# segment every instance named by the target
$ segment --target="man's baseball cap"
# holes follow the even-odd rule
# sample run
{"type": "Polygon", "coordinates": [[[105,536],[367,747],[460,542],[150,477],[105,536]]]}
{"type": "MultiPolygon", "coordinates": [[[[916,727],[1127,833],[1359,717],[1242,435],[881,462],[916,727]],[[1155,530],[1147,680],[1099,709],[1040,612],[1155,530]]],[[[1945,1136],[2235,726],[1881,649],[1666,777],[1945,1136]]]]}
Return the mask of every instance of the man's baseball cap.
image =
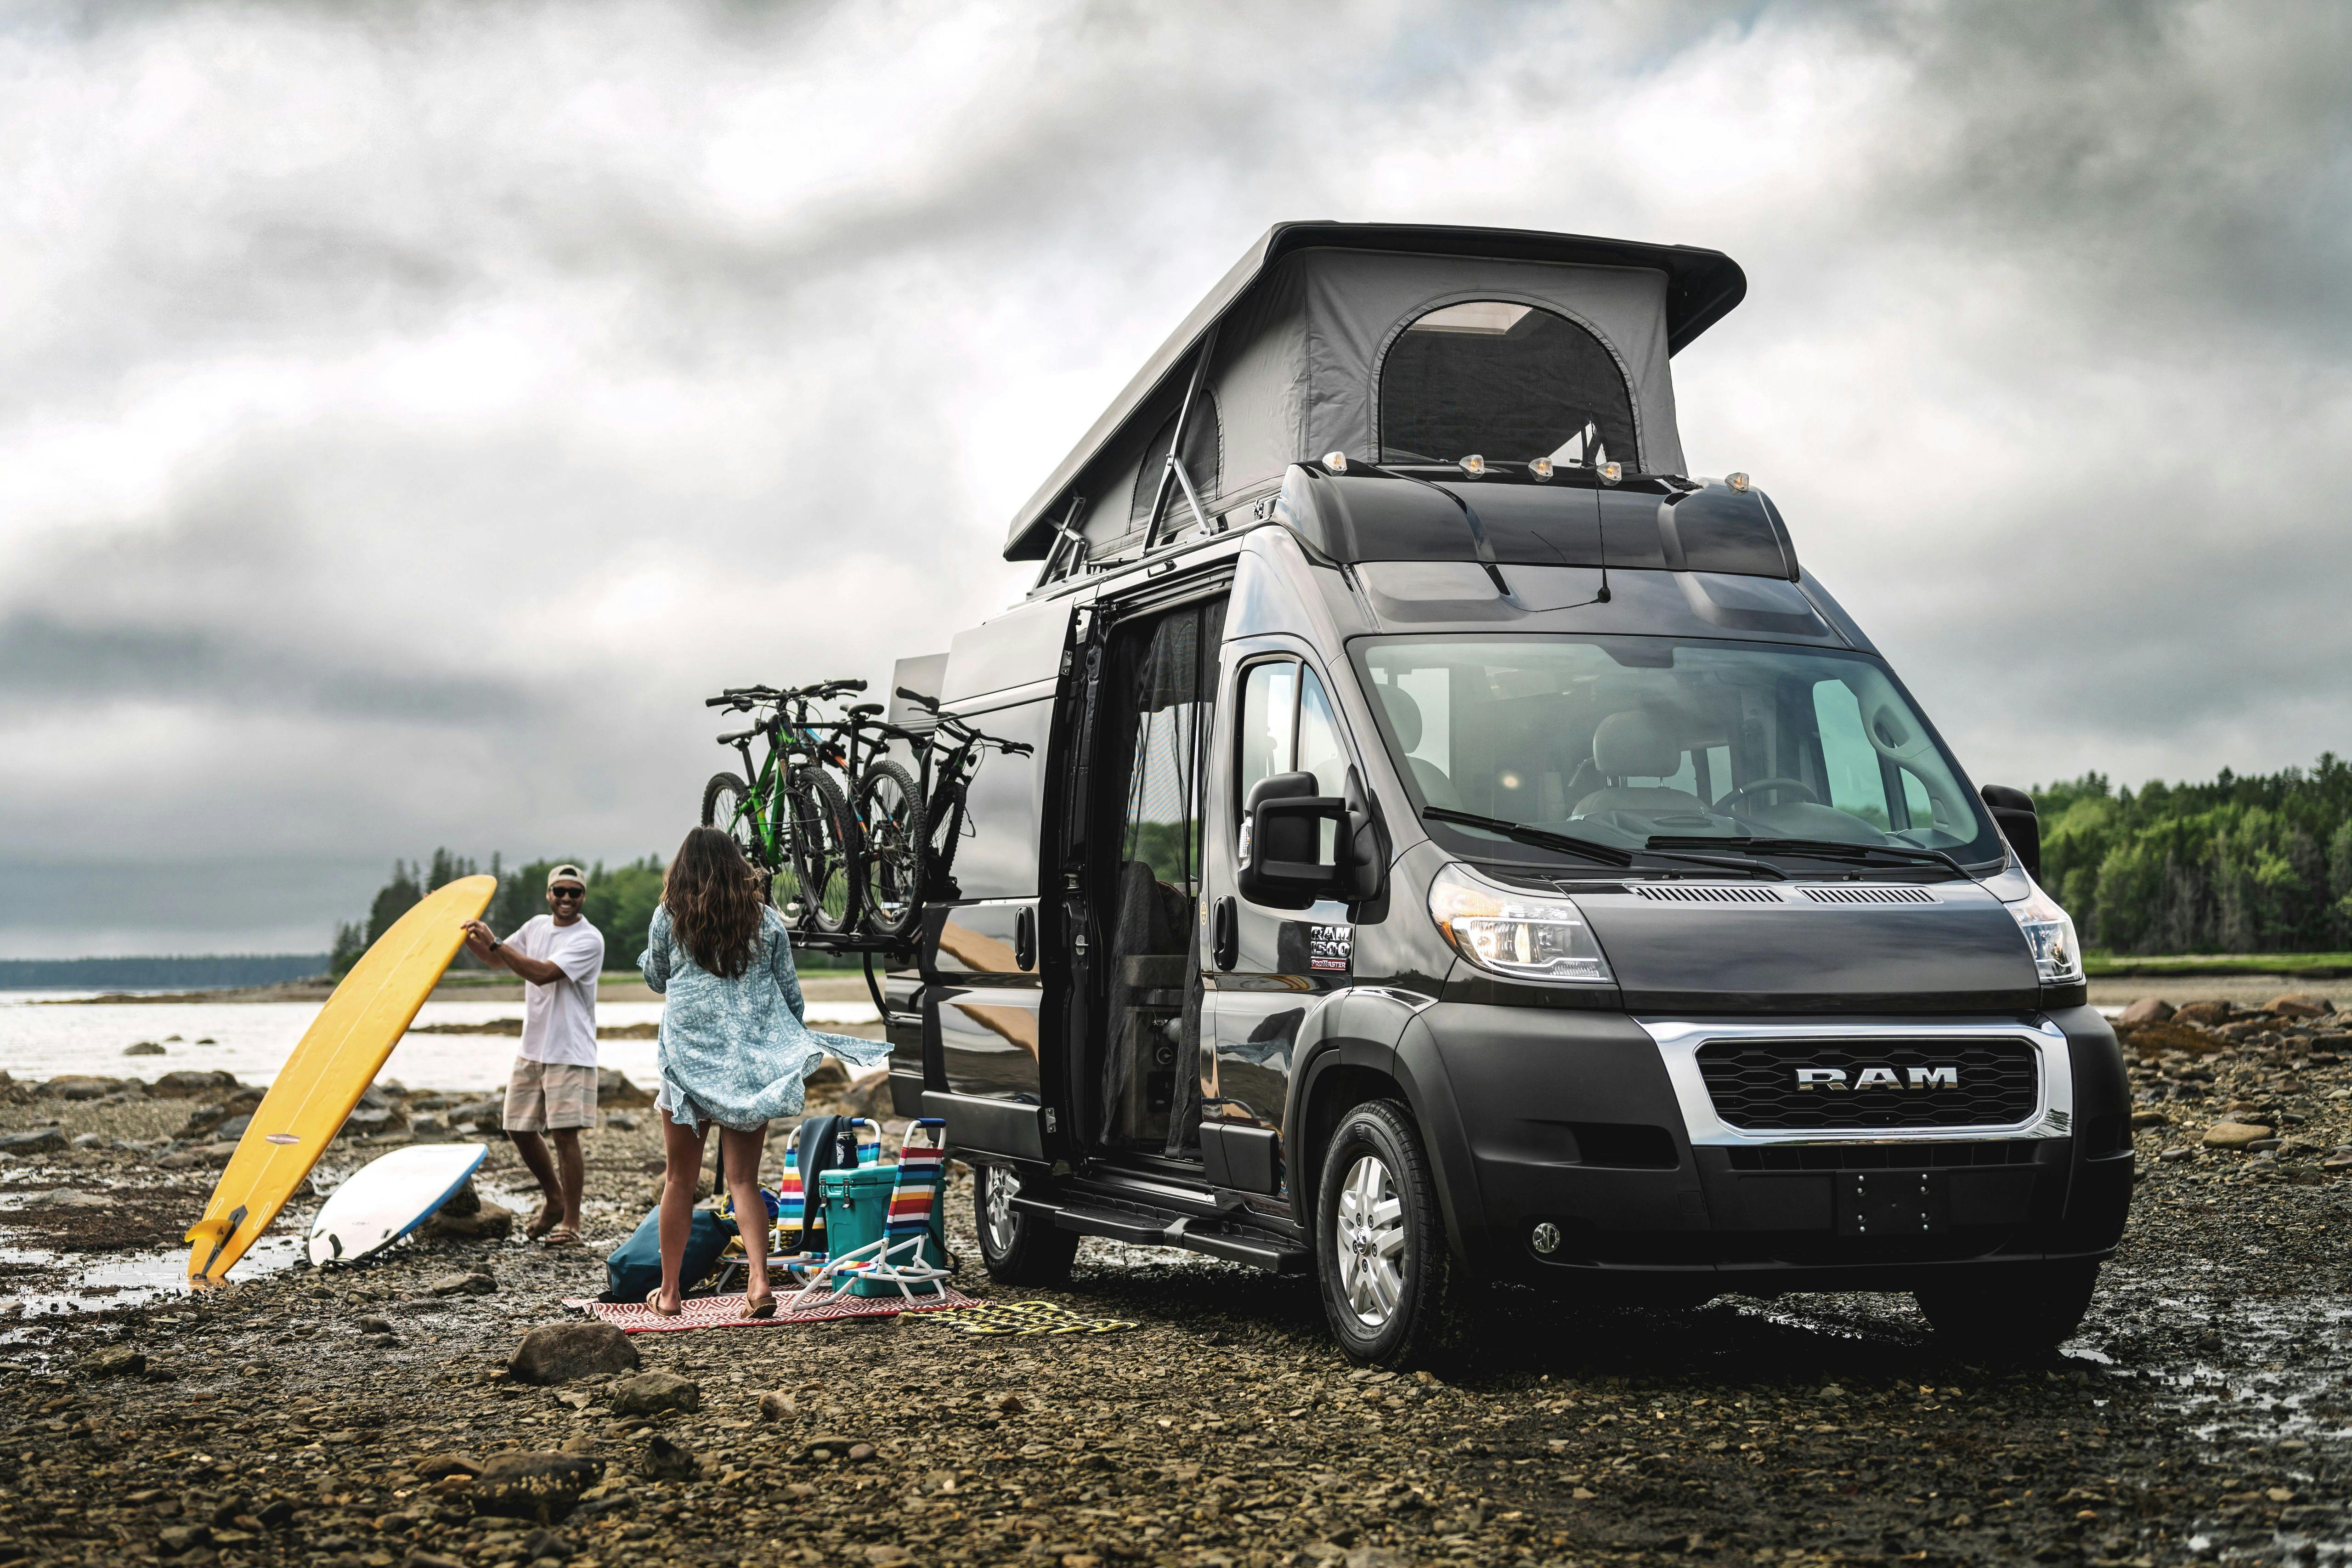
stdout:
{"type": "Polygon", "coordinates": [[[584,889],[586,878],[577,866],[567,863],[555,866],[547,875],[547,888],[551,890],[559,882],[567,881],[577,883],[584,889]]]}

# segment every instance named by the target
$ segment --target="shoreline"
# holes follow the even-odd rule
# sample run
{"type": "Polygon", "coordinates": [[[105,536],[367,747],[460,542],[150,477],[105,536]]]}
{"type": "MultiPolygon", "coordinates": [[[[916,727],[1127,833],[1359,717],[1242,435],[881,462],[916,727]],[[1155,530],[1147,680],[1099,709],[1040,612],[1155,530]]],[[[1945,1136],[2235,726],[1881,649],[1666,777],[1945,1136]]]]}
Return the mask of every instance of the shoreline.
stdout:
{"type": "MultiPolygon", "coordinates": [[[[335,989],[332,983],[318,979],[253,987],[194,991],[118,993],[33,1000],[26,1005],[48,1006],[221,1004],[231,1005],[326,1001],[335,989]]],[[[521,1002],[524,989],[520,980],[486,977],[445,979],[426,999],[436,1002],[521,1002]]],[[[862,973],[804,970],[800,976],[804,996],[812,1002],[871,999],[862,973]]],[[[646,985],[636,970],[604,972],[598,985],[599,1003],[658,1003],[662,997],[646,985]]]]}

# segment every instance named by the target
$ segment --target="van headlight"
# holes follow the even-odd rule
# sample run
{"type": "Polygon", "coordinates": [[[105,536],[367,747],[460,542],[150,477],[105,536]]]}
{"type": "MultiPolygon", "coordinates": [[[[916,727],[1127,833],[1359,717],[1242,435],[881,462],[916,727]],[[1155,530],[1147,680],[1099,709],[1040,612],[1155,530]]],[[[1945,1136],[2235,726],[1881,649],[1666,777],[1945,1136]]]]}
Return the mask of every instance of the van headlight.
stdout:
{"type": "Polygon", "coordinates": [[[1614,980],[1601,948],[1578,907],[1567,896],[1544,894],[1491,880],[1458,863],[1447,866],[1433,881],[1429,900],[1431,913],[1440,931],[1462,957],[1482,969],[1508,977],[1591,984],[1612,984],[1614,980]]]}
{"type": "Polygon", "coordinates": [[[2006,905],[2025,937],[2042,983],[2047,984],[2076,984],[2084,981],[2081,950],[2074,924],[2063,909],[2037,886],[2024,900],[2006,905]]]}

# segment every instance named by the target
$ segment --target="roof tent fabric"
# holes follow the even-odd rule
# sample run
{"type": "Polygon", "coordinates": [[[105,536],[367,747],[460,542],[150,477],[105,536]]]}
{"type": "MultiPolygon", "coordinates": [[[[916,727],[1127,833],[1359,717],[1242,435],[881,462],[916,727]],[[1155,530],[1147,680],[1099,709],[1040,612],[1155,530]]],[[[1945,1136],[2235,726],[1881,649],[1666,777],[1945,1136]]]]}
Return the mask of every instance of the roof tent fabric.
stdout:
{"type": "MultiPolygon", "coordinates": [[[[1177,330],[1016,517],[1005,545],[1008,560],[1042,557],[1074,494],[1090,498],[1085,531],[1098,549],[1139,528],[1132,498],[1153,491],[1192,353],[1213,326],[1219,331],[1206,387],[1215,423],[1212,433],[1187,432],[1187,468],[1207,503],[1279,477],[1287,465],[1337,450],[1369,458],[1381,452],[1382,375],[1401,335],[1433,310],[1486,300],[1538,308],[1565,368],[1549,378],[1518,376],[1532,396],[1529,416],[1500,439],[1524,442],[1569,406],[1589,403],[1612,455],[1650,472],[1681,472],[1685,464],[1675,421],[1669,356],[1735,306],[1745,291],[1744,274],[1721,252],[1524,231],[1407,226],[1296,223],[1272,228],[1177,330]],[[1196,441],[1213,441],[1214,464],[1193,465],[1196,441]]],[[[1456,439],[1467,425],[1446,421],[1440,398],[1406,421],[1426,438],[1456,439]]],[[[1420,342],[1407,344],[1398,368],[1405,387],[1439,360],[1420,342]]]]}

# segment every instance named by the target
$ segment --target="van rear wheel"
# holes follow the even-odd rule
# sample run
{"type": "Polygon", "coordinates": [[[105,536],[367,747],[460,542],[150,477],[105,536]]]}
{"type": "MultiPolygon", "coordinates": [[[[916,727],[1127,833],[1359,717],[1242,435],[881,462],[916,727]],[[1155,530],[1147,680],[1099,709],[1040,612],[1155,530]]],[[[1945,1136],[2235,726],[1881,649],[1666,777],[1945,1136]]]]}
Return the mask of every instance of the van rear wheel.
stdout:
{"type": "Polygon", "coordinates": [[[1351,1110],[1335,1130],[1325,1157],[1318,1192],[1316,1254],[1321,1293],[1335,1336],[1351,1360],[1392,1368],[1423,1365],[1449,1349],[1457,1333],[1461,1289],[1439,1207],[1432,1167],[1417,1130],[1402,1106],[1373,1100],[1351,1110]]]}
{"type": "Polygon", "coordinates": [[[1059,1228],[1047,1220],[1014,1207],[1013,1201],[1022,1190],[1019,1177],[1009,1167],[981,1165],[974,1172],[975,1222],[984,1266],[992,1279],[1010,1285],[1053,1286],[1067,1280],[1080,1237],[1076,1233],[1059,1228]]]}
{"type": "Polygon", "coordinates": [[[1998,1359],[2029,1359],[2047,1355],[2078,1330],[2094,1293],[2100,1264],[2095,1260],[2067,1260],[1985,1268],[1946,1275],[1914,1289],[1915,1298],[1942,1344],[1958,1352],[1998,1359]]]}

